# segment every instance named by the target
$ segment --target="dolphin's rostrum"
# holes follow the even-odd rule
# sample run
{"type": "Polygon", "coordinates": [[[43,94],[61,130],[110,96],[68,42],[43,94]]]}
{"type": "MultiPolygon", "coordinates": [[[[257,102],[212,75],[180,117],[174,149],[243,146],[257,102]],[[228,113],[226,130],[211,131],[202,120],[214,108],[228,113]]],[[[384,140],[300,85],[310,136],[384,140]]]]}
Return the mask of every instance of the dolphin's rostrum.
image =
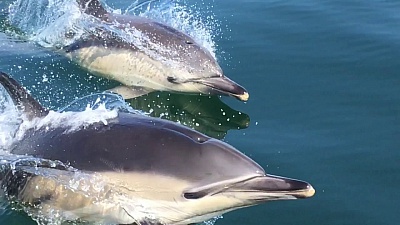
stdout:
{"type": "MultiPolygon", "coordinates": [[[[39,206],[45,209],[59,210],[66,219],[124,224],[188,224],[200,222],[239,208],[250,206],[273,200],[306,198],[313,196],[315,192],[311,185],[305,182],[293,179],[268,175],[262,167],[230,145],[173,122],[141,115],[119,112],[117,116],[105,123],[94,123],[69,132],[65,126],[58,127],[46,126],[42,128],[28,130],[21,139],[11,147],[11,154],[25,155],[63,162],[82,172],[99,176],[108,184],[101,193],[102,199],[92,199],[90,193],[93,189],[85,189],[84,193],[69,190],[52,179],[71,180],[76,171],[37,166],[32,169],[25,167],[18,168],[2,177],[1,186],[9,197],[25,204],[39,206]],[[48,177],[42,174],[54,174],[48,177]]],[[[42,120],[49,116],[48,111],[35,100],[14,80],[1,72],[0,82],[10,95],[17,106],[28,119],[42,120]]]]}

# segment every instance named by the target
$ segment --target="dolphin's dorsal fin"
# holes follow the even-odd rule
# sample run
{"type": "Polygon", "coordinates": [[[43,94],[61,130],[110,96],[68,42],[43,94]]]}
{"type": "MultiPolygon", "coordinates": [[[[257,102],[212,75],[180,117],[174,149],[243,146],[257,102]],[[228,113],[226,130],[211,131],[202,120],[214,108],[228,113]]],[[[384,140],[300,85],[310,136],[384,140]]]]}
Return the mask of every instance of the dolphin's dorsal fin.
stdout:
{"type": "Polygon", "coordinates": [[[100,19],[105,20],[107,19],[107,12],[101,4],[102,3],[98,0],[77,0],[77,2],[84,13],[91,15],[100,19]]]}
{"type": "Polygon", "coordinates": [[[30,120],[34,118],[47,116],[48,110],[45,108],[28,93],[18,82],[5,73],[0,72],[0,83],[5,89],[11,97],[14,103],[23,114],[30,120]]]}

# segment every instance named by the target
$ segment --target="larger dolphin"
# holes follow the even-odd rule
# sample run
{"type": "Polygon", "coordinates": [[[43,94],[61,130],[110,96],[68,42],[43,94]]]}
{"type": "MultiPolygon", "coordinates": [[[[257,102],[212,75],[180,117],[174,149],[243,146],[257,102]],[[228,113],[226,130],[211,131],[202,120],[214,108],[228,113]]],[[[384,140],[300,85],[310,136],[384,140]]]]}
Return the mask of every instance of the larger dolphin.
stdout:
{"type": "MultiPolygon", "coordinates": [[[[310,184],[298,180],[268,175],[261,166],[228,144],[201,134],[191,129],[169,121],[135,114],[119,112],[117,117],[107,120],[107,126],[103,123],[94,123],[72,132],[65,126],[56,127],[43,125],[40,129],[28,130],[22,138],[11,147],[11,154],[28,155],[50,160],[58,160],[75,168],[82,172],[95,175],[102,178],[107,184],[100,192],[98,188],[85,188],[82,192],[70,190],[57,182],[70,181],[78,171],[54,169],[39,164],[30,169],[26,167],[20,168],[14,166],[14,170],[2,176],[1,185],[9,197],[51,212],[59,209],[68,220],[74,219],[121,224],[189,224],[203,221],[233,210],[273,200],[306,198],[314,195],[315,191],[310,184]],[[91,197],[95,191],[96,198],[91,197]]],[[[40,120],[47,118],[49,111],[36,102],[15,80],[1,72],[0,81],[24,115],[31,120],[40,120]]]]}
{"type": "Polygon", "coordinates": [[[126,98],[132,98],[155,90],[177,92],[214,94],[220,94],[233,96],[243,101],[247,101],[249,97],[248,93],[243,87],[226,77],[213,56],[204,48],[187,35],[167,25],[141,17],[129,15],[123,15],[107,12],[98,0],[77,0],[79,6],[84,13],[93,16],[99,20],[96,31],[83,37],[72,44],[64,48],[68,57],[94,74],[118,81],[125,85],[112,89],[126,98]],[[116,33],[101,27],[101,23],[112,24],[113,29],[128,30],[137,34],[134,41],[128,41],[116,33]]]}

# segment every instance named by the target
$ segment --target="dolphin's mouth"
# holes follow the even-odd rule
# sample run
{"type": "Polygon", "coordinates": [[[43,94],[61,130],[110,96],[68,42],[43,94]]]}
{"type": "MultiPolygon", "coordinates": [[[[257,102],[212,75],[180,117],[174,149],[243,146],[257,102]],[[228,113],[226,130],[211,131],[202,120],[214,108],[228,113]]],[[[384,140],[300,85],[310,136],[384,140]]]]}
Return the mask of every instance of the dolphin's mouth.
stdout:
{"type": "Polygon", "coordinates": [[[315,190],[309,183],[299,180],[288,178],[270,175],[263,176],[258,176],[240,183],[235,184],[223,192],[237,193],[241,192],[247,193],[251,196],[249,198],[257,202],[261,202],[273,200],[294,199],[299,199],[311,197],[315,194],[315,190]]]}
{"type": "Polygon", "coordinates": [[[210,88],[211,88],[210,93],[214,93],[218,94],[229,95],[234,97],[242,101],[246,101],[249,99],[249,95],[246,89],[236,83],[228,78],[224,76],[223,76],[215,75],[217,76],[212,76],[207,78],[195,79],[190,80],[189,82],[192,82],[204,85],[210,88]]]}
{"type": "Polygon", "coordinates": [[[184,197],[187,199],[197,199],[209,195],[226,195],[235,196],[238,198],[243,198],[252,201],[256,204],[267,201],[275,200],[294,199],[299,199],[311,197],[315,194],[315,189],[308,183],[300,180],[270,175],[265,175],[261,176],[254,176],[239,180],[234,180],[225,182],[221,182],[221,184],[199,187],[193,189],[184,193],[184,197]]]}

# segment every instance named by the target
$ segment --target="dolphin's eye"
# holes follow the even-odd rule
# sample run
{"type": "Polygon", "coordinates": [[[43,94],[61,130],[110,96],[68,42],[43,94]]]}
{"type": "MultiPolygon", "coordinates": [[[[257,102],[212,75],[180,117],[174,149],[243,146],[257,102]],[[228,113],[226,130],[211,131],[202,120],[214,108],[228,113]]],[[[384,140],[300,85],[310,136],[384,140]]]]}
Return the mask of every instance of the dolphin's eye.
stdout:
{"type": "Polygon", "coordinates": [[[177,79],[173,77],[169,76],[168,75],[167,80],[168,82],[176,84],[177,82],[176,81],[177,79]]]}
{"type": "Polygon", "coordinates": [[[195,44],[191,41],[187,40],[184,42],[189,45],[195,44]]]}
{"type": "Polygon", "coordinates": [[[216,74],[209,77],[212,78],[219,78],[224,76],[221,74],[216,74]]]}
{"type": "Polygon", "coordinates": [[[205,196],[207,194],[204,192],[186,192],[188,193],[184,193],[183,196],[184,198],[189,199],[199,199],[205,196]]]}

